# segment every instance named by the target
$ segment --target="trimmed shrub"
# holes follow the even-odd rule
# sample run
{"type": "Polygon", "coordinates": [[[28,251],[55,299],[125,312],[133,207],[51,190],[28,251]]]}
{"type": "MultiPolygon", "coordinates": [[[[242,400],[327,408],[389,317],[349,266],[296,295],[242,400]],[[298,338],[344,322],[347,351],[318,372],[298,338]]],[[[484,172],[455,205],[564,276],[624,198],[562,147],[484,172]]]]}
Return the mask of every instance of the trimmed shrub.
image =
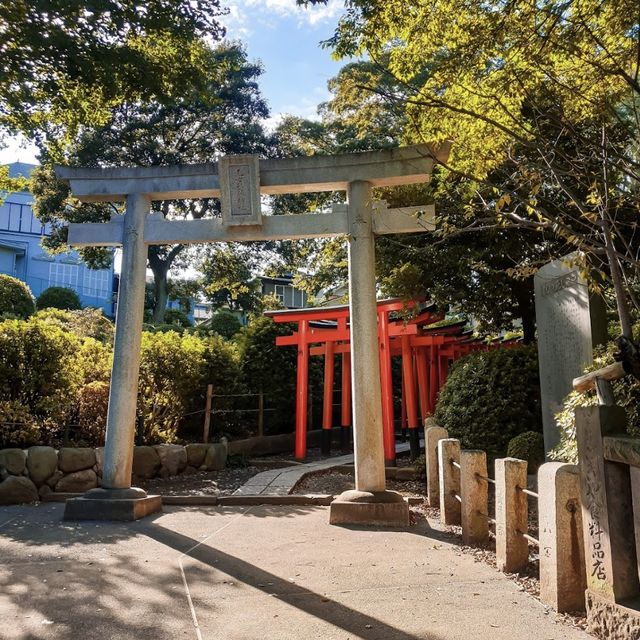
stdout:
{"type": "Polygon", "coordinates": [[[102,381],[93,381],[81,387],[78,394],[78,426],[79,430],[76,436],[76,440],[81,440],[85,446],[100,446],[104,444],[110,383],[102,381]]]}
{"type": "Polygon", "coordinates": [[[0,400],[0,449],[12,447],[25,447],[40,443],[40,429],[35,418],[31,414],[28,407],[17,400],[0,400]]]}
{"type": "Polygon", "coordinates": [[[81,302],[76,292],[69,288],[63,287],[49,287],[43,291],[37,299],[37,307],[39,310],[51,308],[65,310],[77,310],[81,309],[81,302]]]}
{"type": "Polygon", "coordinates": [[[48,419],[57,425],[62,425],[68,420],[75,404],[75,397],[81,381],[77,359],[80,341],[74,334],[66,333],[59,327],[32,317],[29,321],[11,320],[0,323],[0,400],[9,401],[16,401],[27,407],[31,415],[38,419],[48,419]]]}
{"type": "Polygon", "coordinates": [[[528,461],[528,473],[531,474],[537,472],[538,467],[545,462],[544,437],[540,432],[526,431],[510,440],[507,449],[507,456],[521,459],[528,461]]]}
{"type": "Polygon", "coordinates": [[[193,324],[185,312],[179,309],[174,309],[166,309],[164,319],[164,325],[172,325],[184,328],[187,328],[193,326],[193,324]]]}
{"type": "Polygon", "coordinates": [[[53,308],[49,308],[36,312],[35,317],[41,320],[56,324],[65,331],[71,332],[82,338],[93,338],[104,344],[111,345],[113,341],[115,326],[113,322],[104,316],[101,309],[89,308],[77,310],[65,310],[53,308]]]}
{"type": "Polygon", "coordinates": [[[21,319],[25,319],[35,312],[35,307],[33,297],[29,288],[25,283],[20,280],[4,274],[0,274],[0,316],[7,316],[21,319]]]}
{"type": "Polygon", "coordinates": [[[224,338],[229,339],[233,338],[242,328],[242,324],[236,315],[229,311],[224,310],[220,310],[211,317],[205,324],[206,328],[218,334],[224,338]]]}
{"type": "Polygon", "coordinates": [[[439,395],[435,416],[436,422],[448,430],[451,437],[460,439],[463,447],[482,449],[492,454],[503,455],[510,440],[524,431],[542,431],[542,425],[537,354],[535,345],[514,348],[493,350],[471,354],[460,359],[452,367],[447,380],[439,395]]]}

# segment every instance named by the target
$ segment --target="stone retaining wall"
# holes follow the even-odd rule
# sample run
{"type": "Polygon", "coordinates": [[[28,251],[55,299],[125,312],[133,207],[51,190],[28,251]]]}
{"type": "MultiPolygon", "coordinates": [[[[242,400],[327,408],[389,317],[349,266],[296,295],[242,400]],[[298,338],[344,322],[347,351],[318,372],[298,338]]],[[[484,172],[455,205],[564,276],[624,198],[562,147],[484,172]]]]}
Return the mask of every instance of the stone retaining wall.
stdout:
{"type": "MultiPolygon", "coordinates": [[[[34,446],[26,450],[16,448],[0,450],[0,505],[16,504],[34,502],[51,493],[80,493],[99,486],[102,473],[104,453],[104,448],[63,448],[59,450],[45,446],[34,446]]],[[[194,443],[186,445],[162,445],[134,447],[132,482],[157,477],[166,478],[182,474],[193,474],[200,470],[219,470],[225,468],[227,455],[227,443],[211,444],[194,443]]]]}

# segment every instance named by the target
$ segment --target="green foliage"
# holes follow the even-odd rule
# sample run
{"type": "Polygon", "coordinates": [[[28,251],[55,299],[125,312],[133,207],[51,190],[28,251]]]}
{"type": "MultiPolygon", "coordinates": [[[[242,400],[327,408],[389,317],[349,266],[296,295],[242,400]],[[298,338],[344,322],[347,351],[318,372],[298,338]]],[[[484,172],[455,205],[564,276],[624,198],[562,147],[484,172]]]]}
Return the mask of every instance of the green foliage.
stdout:
{"type": "Polygon", "coordinates": [[[33,445],[38,444],[40,440],[40,429],[37,421],[31,414],[28,407],[18,400],[0,400],[0,448],[19,447],[27,447],[33,445]]]}
{"type": "Polygon", "coordinates": [[[183,310],[179,309],[166,309],[164,319],[164,324],[171,325],[175,325],[179,327],[185,328],[193,326],[193,324],[187,315],[183,310]]]}
{"type": "Polygon", "coordinates": [[[0,22],[3,26],[3,55],[0,79],[0,129],[19,131],[40,143],[59,148],[82,127],[104,123],[114,105],[152,99],[165,100],[192,90],[205,94],[209,60],[206,54],[205,38],[215,41],[223,38],[224,30],[218,20],[222,13],[218,0],[201,0],[195,3],[184,0],[150,0],[144,4],[144,11],[134,0],[105,0],[94,6],[80,0],[53,0],[46,2],[4,2],[0,4],[0,22]]]}
{"type": "Polygon", "coordinates": [[[225,310],[220,310],[213,315],[205,324],[206,328],[211,330],[223,337],[227,339],[233,338],[241,329],[242,325],[236,314],[225,310]]]}
{"type": "MultiPolygon", "coordinates": [[[[562,410],[556,414],[556,420],[560,428],[560,442],[549,454],[551,459],[577,464],[578,460],[577,451],[575,421],[575,409],[579,407],[594,406],[598,404],[597,396],[594,391],[583,393],[572,391],[567,396],[564,401],[562,410]]],[[[640,437],[640,385],[631,375],[611,382],[615,400],[617,405],[625,409],[627,421],[627,432],[634,437],[640,437]]],[[[598,347],[595,351],[593,364],[585,369],[585,374],[614,363],[615,359],[614,354],[619,350],[614,340],[618,337],[610,324],[610,333],[612,340],[602,347],[598,347]]],[[[633,335],[636,342],[640,339],[640,323],[633,326],[633,335]]]]}
{"type": "Polygon", "coordinates": [[[110,345],[113,341],[115,327],[113,322],[104,316],[100,309],[87,308],[80,310],[74,310],[68,311],[59,309],[50,308],[36,312],[35,317],[46,322],[52,323],[57,325],[64,330],[73,333],[79,337],[84,338],[93,338],[104,344],[110,345]]]}
{"type": "MultiPolygon", "coordinates": [[[[174,441],[178,434],[178,430],[188,413],[198,411],[197,424],[202,425],[205,392],[207,384],[213,384],[218,393],[233,393],[238,383],[238,371],[237,356],[234,349],[219,337],[202,338],[192,335],[171,331],[159,333],[143,333],[142,341],[137,420],[137,441],[140,445],[174,441]]],[[[226,422],[216,424],[216,429],[222,429],[226,422]]]]}
{"type": "Polygon", "coordinates": [[[35,311],[35,307],[32,294],[30,290],[26,284],[20,280],[4,274],[0,274],[0,316],[9,316],[24,319],[30,316],[35,311]]]}
{"type": "Polygon", "coordinates": [[[436,422],[448,430],[450,436],[461,440],[463,447],[482,449],[492,454],[503,455],[510,439],[526,431],[542,431],[537,353],[534,346],[494,349],[465,356],[455,363],[439,395],[435,415],[436,422]]]}
{"type": "Polygon", "coordinates": [[[63,287],[57,287],[53,286],[44,290],[37,299],[37,307],[39,310],[51,308],[65,310],[77,310],[81,309],[81,304],[80,299],[76,292],[69,288],[63,287]]]}
{"type": "Polygon", "coordinates": [[[80,340],[75,335],[65,332],[59,327],[32,317],[29,321],[9,320],[0,323],[0,400],[18,402],[29,410],[30,414],[37,420],[50,420],[54,425],[62,426],[71,416],[75,395],[82,381],[77,360],[77,354],[80,347],[80,340]]]}
{"type": "Polygon", "coordinates": [[[83,385],[78,391],[78,429],[76,433],[76,443],[81,442],[85,445],[94,446],[102,446],[104,442],[106,427],[109,391],[109,382],[96,380],[83,385]]]}
{"type": "Polygon", "coordinates": [[[511,439],[508,444],[507,451],[507,456],[516,458],[528,461],[528,474],[535,473],[540,465],[544,463],[545,459],[545,455],[544,438],[541,432],[527,431],[511,439]]]}

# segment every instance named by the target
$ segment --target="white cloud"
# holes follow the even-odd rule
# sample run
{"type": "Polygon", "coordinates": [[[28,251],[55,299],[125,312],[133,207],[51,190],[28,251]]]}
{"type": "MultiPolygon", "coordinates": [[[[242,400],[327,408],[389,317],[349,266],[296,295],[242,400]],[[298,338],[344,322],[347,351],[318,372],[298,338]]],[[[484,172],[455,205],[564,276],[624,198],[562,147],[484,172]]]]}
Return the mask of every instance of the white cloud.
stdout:
{"type": "Polygon", "coordinates": [[[296,5],[296,0],[229,0],[222,5],[229,9],[230,13],[222,21],[228,29],[229,38],[246,38],[252,31],[246,24],[250,23],[254,26],[271,27],[275,26],[275,19],[283,17],[296,17],[298,24],[317,25],[329,22],[336,22],[344,9],[343,0],[329,0],[326,5],[311,6],[307,8],[296,5]]]}

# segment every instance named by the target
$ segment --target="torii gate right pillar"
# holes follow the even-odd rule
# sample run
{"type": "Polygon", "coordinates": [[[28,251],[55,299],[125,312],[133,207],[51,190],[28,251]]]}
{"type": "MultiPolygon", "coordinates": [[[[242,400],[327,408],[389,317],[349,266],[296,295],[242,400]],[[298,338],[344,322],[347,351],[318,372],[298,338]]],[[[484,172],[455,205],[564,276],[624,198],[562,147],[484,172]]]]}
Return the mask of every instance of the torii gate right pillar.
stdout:
{"type": "Polygon", "coordinates": [[[355,490],[345,492],[330,504],[330,524],[355,524],[405,526],[409,524],[408,503],[399,493],[385,490],[385,471],[382,420],[382,407],[378,342],[375,267],[375,239],[373,231],[371,183],[365,181],[349,182],[347,193],[348,207],[348,226],[349,297],[351,332],[351,352],[353,431],[355,460],[355,490]]]}

